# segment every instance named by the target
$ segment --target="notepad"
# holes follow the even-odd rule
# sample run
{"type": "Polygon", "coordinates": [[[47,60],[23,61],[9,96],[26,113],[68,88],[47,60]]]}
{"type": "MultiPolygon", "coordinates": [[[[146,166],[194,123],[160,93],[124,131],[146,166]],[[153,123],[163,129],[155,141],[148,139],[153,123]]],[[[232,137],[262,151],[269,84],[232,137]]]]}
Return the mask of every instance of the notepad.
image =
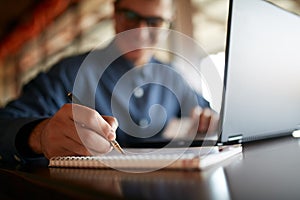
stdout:
{"type": "Polygon", "coordinates": [[[198,147],[182,148],[173,148],[151,149],[124,149],[127,155],[121,155],[113,151],[107,155],[99,156],[74,156],[54,157],[49,160],[49,167],[60,167],[83,168],[103,168],[101,169],[109,168],[125,170],[123,169],[142,170],[159,170],[163,169],[184,170],[202,170],[228,159],[242,152],[242,145],[229,145],[225,146],[198,147]]]}

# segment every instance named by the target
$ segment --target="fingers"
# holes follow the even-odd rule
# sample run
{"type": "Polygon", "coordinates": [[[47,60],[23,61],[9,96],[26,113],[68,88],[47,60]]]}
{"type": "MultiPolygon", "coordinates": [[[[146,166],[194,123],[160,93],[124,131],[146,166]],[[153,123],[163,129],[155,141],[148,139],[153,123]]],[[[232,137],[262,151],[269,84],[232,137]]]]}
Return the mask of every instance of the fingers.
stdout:
{"type": "Polygon", "coordinates": [[[112,148],[110,143],[108,140],[115,138],[115,131],[118,126],[118,122],[114,117],[106,116],[103,117],[94,110],[87,107],[76,104],[66,104],[51,118],[47,120],[47,124],[41,131],[41,139],[39,140],[41,144],[43,153],[48,159],[54,156],[75,155],[82,155],[101,154],[109,152],[112,148]]]}
{"type": "Polygon", "coordinates": [[[219,116],[216,112],[212,112],[211,117],[211,118],[208,130],[206,131],[209,133],[213,133],[217,131],[218,131],[219,125],[219,116]]]}
{"type": "Polygon", "coordinates": [[[204,133],[213,132],[217,130],[218,124],[218,115],[212,110],[208,108],[201,109],[203,108],[199,107],[196,107],[192,112],[192,118],[195,120],[199,120],[198,123],[198,132],[200,133],[204,133]]]}
{"type": "Polygon", "coordinates": [[[101,135],[108,140],[112,140],[116,138],[115,131],[117,127],[117,123],[116,120],[112,118],[106,117],[109,121],[107,121],[96,111],[90,108],[77,104],[72,104],[72,111],[73,115],[71,117],[74,121],[82,127],[92,130],[97,133],[101,135]],[[112,123],[113,127],[109,124],[112,123]]]}
{"type": "Polygon", "coordinates": [[[112,148],[112,147],[109,141],[100,135],[89,129],[84,128],[80,128],[76,131],[78,131],[80,138],[80,142],[90,151],[96,152],[98,153],[109,152],[112,148]]]}
{"type": "Polygon", "coordinates": [[[208,131],[210,123],[211,117],[211,110],[206,108],[205,108],[200,115],[199,120],[198,132],[202,133],[206,133],[208,131]]]}

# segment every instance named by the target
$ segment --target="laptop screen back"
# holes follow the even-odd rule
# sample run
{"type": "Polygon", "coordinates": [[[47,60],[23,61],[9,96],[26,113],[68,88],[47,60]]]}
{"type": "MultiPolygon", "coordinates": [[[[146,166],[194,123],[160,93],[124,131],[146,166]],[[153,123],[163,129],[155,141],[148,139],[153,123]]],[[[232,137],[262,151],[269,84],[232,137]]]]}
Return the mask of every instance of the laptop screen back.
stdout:
{"type": "Polygon", "coordinates": [[[287,133],[299,128],[300,122],[300,18],[296,15],[288,12],[268,2],[260,0],[231,0],[230,5],[227,41],[224,91],[222,107],[221,132],[221,143],[232,139],[236,136],[242,136],[242,141],[246,141],[278,136],[287,133]]]}

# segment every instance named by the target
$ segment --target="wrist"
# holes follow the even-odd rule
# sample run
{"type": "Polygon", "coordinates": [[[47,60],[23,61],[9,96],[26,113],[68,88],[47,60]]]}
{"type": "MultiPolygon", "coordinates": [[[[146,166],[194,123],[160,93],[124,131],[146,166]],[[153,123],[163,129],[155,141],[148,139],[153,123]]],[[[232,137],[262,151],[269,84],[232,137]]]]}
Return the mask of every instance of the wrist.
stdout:
{"type": "Polygon", "coordinates": [[[38,154],[42,154],[43,152],[42,150],[41,137],[45,128],[47,124],[49,119],[44,119],[46,120],[41,121],[32,131],[29,137],[28,142],[30,144],[28,144],[32,151],[38,154]]]}

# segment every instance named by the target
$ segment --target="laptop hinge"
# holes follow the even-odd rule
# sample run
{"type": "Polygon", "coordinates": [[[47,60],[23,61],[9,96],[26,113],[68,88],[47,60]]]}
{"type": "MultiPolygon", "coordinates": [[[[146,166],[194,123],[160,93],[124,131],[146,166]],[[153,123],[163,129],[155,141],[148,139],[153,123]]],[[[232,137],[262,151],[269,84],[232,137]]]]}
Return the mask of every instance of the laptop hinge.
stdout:
{"type": "Polygon", "coordinates": [[[227,143],[230,144],[237,144],[242,142],[242,138],[243,138],[242,134],[236,134],[238,135],[229,136],[228,139],[227,143]]]}
{"type": "Polygon", "coordinates": [[[221,142],[217,143],[217,146],[230,145],[238,144],[242,143],[243,136],[241,135],[243,134],[236,134],[238,135],[234,135],[227,138],[229,139],[225,142],[221,142]]]}

